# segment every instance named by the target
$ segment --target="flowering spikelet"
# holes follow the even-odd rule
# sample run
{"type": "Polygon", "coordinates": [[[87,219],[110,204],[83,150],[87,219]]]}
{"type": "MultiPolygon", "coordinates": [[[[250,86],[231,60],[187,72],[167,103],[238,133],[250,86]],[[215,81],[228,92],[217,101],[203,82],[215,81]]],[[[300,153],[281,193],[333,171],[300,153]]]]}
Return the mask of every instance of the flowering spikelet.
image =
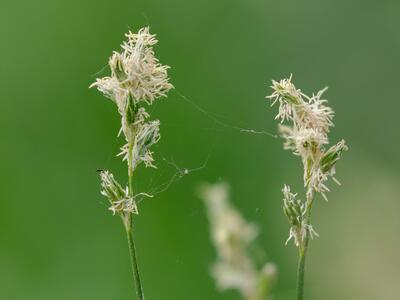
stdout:
{"type": "Polygon", "coordinates": [[[310,224],[307,224],[306,219],[307,208],[305,204],[301,200],[297,199],[297,194],[291,193],[289,186],[285,185],[282,191],[284,197],[283,198],[284,205],[283,206],[283,210],[288,219],[291,226],[288,239],[286,242],[286,244],[293,238],[296,246],[299,247],[306,237],[307,234],[310,234],[311,238],[318,235],[310,224]]]}
{"type": "Polygon", "coordinates": [[[311,226],[307,221],[306,215],[308,215],[311,208],[311,203],[315,192],[319,193],[327,200],[326,194],[329,190],[326,183],[331,176],[336,183],[338,181],[333,177],[335,173],[335,165],[340,158],[343,151],[347,150],[344,139],[327,150],[325,148],[329,143],[328,135],[331,127],[334,127],[333,120],[334,113],[331,108],[327,106],[327,100],[321,98],[327,89],[326,87],[310,97],[303,93],[291,82],[292,76],[290,78],[282,80],[278,82],[273,80],[272,85],[273,93],[266,98],[272,100],[272,105],[279,102],[279,111],[275,118],[281,120],[285,125],[279,124],[279,131],[284,140],[284,149],[290,150],[296,155],[301,157],[304,170],[303,178],[306,189],[306,201],[295,200],[296,194],[292,194],[289,187],[285,186],[283,190],[284,198],[284,211],[288,218],[291,225],[289,240],[293,238],[296,246],[300,246],[306,235],[312,236],[316,235],[311,226]]]}
{"type": "Polygon", "coordinates": [[[133,145],[135,145],[131,150],[129,144],[125,144],[121,149],[119,156],[123,156],[123,160],[128,160],[131,152],[132,158],[131,158],[133,166],[137,166],[140,162],[144,162],[146,166],[156,168],[153,164],[154,160],[150,148],[153,144],[157,143],[160,138],[159,127],[159,122],[158,120],[145,123],[140,127],[136,133],[135,138],[133,145]]]}
{"type": "Polygon", "coordinates": [[[247,223],[229,202],[228,197],[228,186],[225,182],[213,185],[204,185],[201,190],[201,196],[206,204],[210,223],[212,240],[217,250],[218,258],[212,269],[212,274],[216,281],[219,288],[223,290],[231,288],[239,290],[245,299],[250,300],[262,300],[269,299],[271,284],[276,275],[276,270],[274,265],[270,263],[265,264],[261,270],[258,270],[248,253],[249,245],[253,242],[257,235],[258,231],[254,224],[247,223]]]}
{"type": "Polygon", "coordinates": [[[167,92],[173,87],[169,82],[167,71],[169,67],[160,64],[154,53],[153,46],[158,42],[154,35],[150,34],[149,27],[144,27],[137,33],[128,32],[126,36],[128,40],[122,43],[122,52],[114,52],[109,61],[109,65],[111,70],[111,76],[98,79],[92,86],[95,86],[109,98],[116,102],[121,112],[125,110],[127,99],[130,94],[136,102],[143,101],[151,104],[155,99],[166,96],[167,92]]]}
{"type": "Polygon", "coordinates": [[[109,209],[115,215],[116,213],[124,215],[126,213],[133,213],[137,214],[138,212],[135,200],[129,196],[128,188],[122,188],[120,184],[115,180],[113,174],[106,170],[100,170],[101,188],[102,186],[101,194],[106,197],[107,197],[111,205],[109,209]]]}
{"type": "Polygon", "coordinates": [[[324,105],[327,101],[327,100],[321,98],[323,94],[328,88],[321,89],[317,94],[310,97],[298,90],[291,81],[292,77],[291,75],[290,78],[282,80],[278,82],[274,80],[272,82],[273,93],[266,97],[272,101],[272,105],[279,101],[279,111],[275,119],[281,119],[282,123],[287,120],[291,120],[301,127],[314,128],[322,131],[327,134],[329,131],[329,127],[333,126],[332,120],[334,113],[332,109],[324,105]]]}
{"type": "Polygon", "coordinates": [[[278,82],[274,80],[272,82],[272,87],[274,91],[271,95],[266,97],[272,100],[271,107],[277,102],[279,102],[279,111],[275,119],[281,119],[281,124],[286,120],[290,120],[293,113],[293,106],[301,103],[302,99],[300,90],[297,90],[295,86],[291,82],[291,75],[289,79],[283,79],[278,82]]]}

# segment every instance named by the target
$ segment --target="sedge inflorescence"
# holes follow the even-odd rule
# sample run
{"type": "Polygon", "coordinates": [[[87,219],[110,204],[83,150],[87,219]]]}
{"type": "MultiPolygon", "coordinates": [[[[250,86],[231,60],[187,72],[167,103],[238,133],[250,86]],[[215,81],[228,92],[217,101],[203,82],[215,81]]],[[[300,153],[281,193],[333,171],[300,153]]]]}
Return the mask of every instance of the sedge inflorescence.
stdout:
{"type": "Polygon", "coordinates": [[[312,238],[317,235],[310,223],[310,212],[315,192],[327,200],[326,194],[329,190],[327,183],[329,177],[338,183],[334,177],[336,164],[341,157],[342,152],[348,149],[343,139],[330,148],[328,135],[333,124],[334,111],[327,104],[327,100],[322,98],[327,87],[309,97],[294,86],[290,78],[278,81],[272,80],[272,87],[273,93],[266,97],[271,100],[272,105],[279,104],[278,114],[275,119],[280,120],[279,131],[284,140],[284,149],[290,150],[302,159],[303,169],[303,179],[306,190],[306,197],[305,201],[298,199],[297,194],[291,193],[289,186],[285,185],[283,191],[284,212],[291,225],[289,240],[293,238],[296,246],[300,247],[308,236],[312,238]]]}
{"type": "MultiPolygon", "coordinates": [[[[109,59],[110,75],[96,80],[91,86],[96,88],[115,103],[121,118],[121,128],[120,132],[124,135],[126,143],[122,146],[119,154],[128,165],[128,174],[130,178],[138,165],[142,162],[148,167],[155,167],[151,147],[160,140],[159,120],[150,120],[145,106],[151,105],[158,99],[166,96],[167,92],[173,87],[169,80],[167,71],[170,67],[160,64],[155,55],[153,47],[158,41],[154,35],[150,34],[149,28],[145,27],[134,33],[130,32],[126,34],[127,40],[122,43],[120,52],[115,51],[109,59]]],[[[100,171],[102,194],[108,198],[111,203],[110,211],[121,215],[138,213],[136,198],[146,196],[151,196],[144,193],[134,195],[130,186],[122,188],[109,171],[100,171]]]]}

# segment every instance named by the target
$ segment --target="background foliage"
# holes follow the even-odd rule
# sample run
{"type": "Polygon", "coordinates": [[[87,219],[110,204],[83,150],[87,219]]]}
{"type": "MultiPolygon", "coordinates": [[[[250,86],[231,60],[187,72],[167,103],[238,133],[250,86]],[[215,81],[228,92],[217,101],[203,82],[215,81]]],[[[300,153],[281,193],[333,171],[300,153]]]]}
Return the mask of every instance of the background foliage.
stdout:
{"type": "Polygon", "coordinates": [[[276,300],[294,299],[296,252],[292,245],[284,247],[288,226],[282,212],[280,190],[285,181],[301,189],[301,163],[289,153],[282,150],[281,141],[267,136],[250,134],[219,126],[209,116],[215,112],[219,119],[237,126],[275,132],[274,112],[264,99],[271,78],[279,79],[293,73],[295,84],[308,93],[329,85],[327,96],[336,112],[332,143],[343,136],[351,147],[338,166],[338,176],[344,187],[333,186],[329,204],[318,200],[314,212],[314,224],[321,237],[311,244],[306,281],[307,299],[395,299],[399,293],[399,227],[399,188],[398,79],[400,40],[398,32],[400,5],[398,1],[330,1],[326,0],[296,1],[227,0],[211,1],[164,0],[132,1],[114,0],[61,1],[39,0],[35,1],[2,1],[0,6],[1,62],[0,161],[1,166],[0,211],[0,298],[12,300],[134,299],[125,237],[120,221],[108,212],[106,202],[99,194],[98,168],[108,168],[121,175],[125,166],[114,155],[123,141],[116,139],[120,121],[113,104],[88,86],[103,68],[112,50],[117,49],[128,27],[134,30],[149,24],[160,40],[157,52],[162,62],[172,66],[170,74],[176,89],[169,98],[159,102],[152,115],[161,119],[162,139],[156,149],[159,171],[141,171],[136,187],[143,192],[166,182],[177,170],[163,161],[163,156],[183,168],[205,167],[180,179],[155,198],[142,203],[135,227],[139,259],[147,299],[239,299],[234,292],[218,293],[207,271],[216,254],[210,243],[204,208],[194,191],[199,182],[224,179],[231,183],[234,203],[248,219],[257,222],[261,229],[260,243],[266,250],[270,259],[279,265],[279,282],[275,290],[276,300]],[[209,115],[203,114],[193,103],[205,109],[209,115]],[[184,100],[179,94],[187,96],[193,104],[184,100]]]}

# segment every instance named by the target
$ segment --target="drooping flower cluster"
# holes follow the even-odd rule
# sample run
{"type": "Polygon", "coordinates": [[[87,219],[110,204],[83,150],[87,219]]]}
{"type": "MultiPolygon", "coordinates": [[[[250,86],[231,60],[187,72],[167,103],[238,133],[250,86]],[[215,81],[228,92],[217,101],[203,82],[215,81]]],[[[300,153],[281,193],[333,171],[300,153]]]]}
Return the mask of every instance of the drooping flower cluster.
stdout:
{"type": "Polygon", "coordinates": [[[223,290],[232,288],[238,290],[246,300],[264,300],[269,299],[271,286],[276,276],[276,270],[275,265],[271,263],[267,263],[259,270],[248,253],[250,244],[253,243],[258,233],[256,226],[246,222],[234,207],[229,203],[228,194],[228,186],[225,182],[213,185],[204,185],[200,192],[202,198],[206,204],[210,223],[212,240],[216,248],[218,256],[217,262],[213,265],[212,274],[216,281],[219,288],[223,290]]]}
{"type": "Polygon", "coordinates": [[[333,121],[334,111],[326,105],[327,100],[321,98],[327,87],[310,97],[303,93],[292,84],[291,77],[278,82],[273,80],[272,85],[273,93],[266,97],[272,101],[272,105],[279,102],[279,111],[276,118],[281,120],[279,127],[280,134],[285,139],[284,148],[301,157],[304,169],[304,185],[307,189],[306,200],[302,205],[296,200],[294,200],[294,194],[290,194],[290,188],[286,186],[283,188],[284,198],[285,212],[292,226],[290,237],[294,237],[296,246],[300,244],[299,238],[304,239],[308,232],[311,237],[315,234],[307,220],[306,216],[311,208],[311,203],[315,192],[319,193],[327,200],[326,194],[329,190],[326,183],[331,176],[336,183],[338,181],[333,177],[335,173],[335,164],[340,158],[343,151],[348,150],[344,140],[342,140],[335,145],[326,150],[326,147],[329,143],[328,135],[331,127],[334,127],[333,121]],[[295,214],[290,214],[291,208],[298,209],[300,213],[296,218],[292,218],[295,214]]]}
{"type": "MultiPolygon", "coordinates": [[[[154,159],[150,148],[159,141],[160,137],[159,127],[160,121],[148,121],[149,115],[143,105],[151,105],[156,99],[166,96],[167,92],[173,87],[169,82],[167,71],[169,67],[160,64],[154,53],[153,46],[158,42],[154,35],[150,34],[149,28],[145,27],[134,33],[130,32],[126,34],[127,40],[121,46],[121,52],[114,52],[109,60],[109,66],[111,70],[111,75],[96,80],[90,87],[95,87],[116,104],[121,118],[121,131],[124,135],[126,143],[121,149],[120,155],[128,164],[128,173],[130,177],[141,161],[148,167],[155,167],[153,163],[154,159]]],[[[112,212],[128,211],[132,213],[137,213],[136,203],[131,191],[127,188],[121,190],[125,191],[125,195],[119,194],[120,198],[112,202],[112,212]]],[[[102,176],[102,182],[107,178],[106,173],[102,176]]],[[[113,176],[107,173],[108,177],[113,176]]]]}

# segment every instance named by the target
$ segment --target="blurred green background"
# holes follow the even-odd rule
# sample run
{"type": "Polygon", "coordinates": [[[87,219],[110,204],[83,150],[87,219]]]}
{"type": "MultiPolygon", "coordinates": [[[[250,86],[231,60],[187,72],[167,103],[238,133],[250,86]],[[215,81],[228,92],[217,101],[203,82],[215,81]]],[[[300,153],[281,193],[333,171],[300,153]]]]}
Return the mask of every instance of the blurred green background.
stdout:
{"type": "Polygon", "coordinates": [[[308,94],[328,85],[327,97],[336,113],[332,142],[345,138],[350,148],[337,168],[342,187],[332,185],[329,204],[320,199],[314,209],[313,222],[321,237],[312,242],[307,264],[306,299],[397,299],[399,294],[400,198],[398,101],[400,36],[400,1],[335,0],[287,1],[235,0],[194,1],[180,0],[15,1],[5,0],[0,3],[1,62],[0,161],[1,165],[0,212],[0,299],[11,300],[134,299],[127,247],[121,221],[108,212],[106,200],[99,194],[98,168],[109,168],[120,178],[125,178],[125,166],[115,155],[123,141],[115,138],[119,128],[119,118],[114,105],[95,90],[87,89],[97,76],[108,74],[103,69],[112,51],[119,48],[125,32],[149,25],[160,41],[156,51],[162,63],[172,66],[170,76],[176,90],[155,106],[152,116],[161,120],[162,139],[155,149],[159,170],[139,170],[138,191],[149,191],[164,184],[177,170],[162,159],[172,160],[181,168],[205,167],[175,182],[164,192],[141,204],[136,223],[137,250],[147,299],[222,299],[241,299],[235,292],[218,292],[208,272],[216,254],[209,240],[208,225],[203,204],[196,196],[195,190],[198,182],[224,180],[232,184],[232,200],[248,220],[256,222],[261,230],[260,243],[279,268],[279,280],[274,292],[276,300],[294,299],[296,272],[296,251],[292,245],[284,246],[289,229],[281,208],[281,187],[287,182],[301,192],[301,165],[299,159],[282,149],[280,140],[221,127],[198,109],[196,104],[230,125],[274,132],[276,108],[270,108],[264,98],[269,92],[270,79],[279,79],[293,74],[294,83],[308,94]],[[180,94],[189,98],[192,104],[184,100],[180,94]]]}

